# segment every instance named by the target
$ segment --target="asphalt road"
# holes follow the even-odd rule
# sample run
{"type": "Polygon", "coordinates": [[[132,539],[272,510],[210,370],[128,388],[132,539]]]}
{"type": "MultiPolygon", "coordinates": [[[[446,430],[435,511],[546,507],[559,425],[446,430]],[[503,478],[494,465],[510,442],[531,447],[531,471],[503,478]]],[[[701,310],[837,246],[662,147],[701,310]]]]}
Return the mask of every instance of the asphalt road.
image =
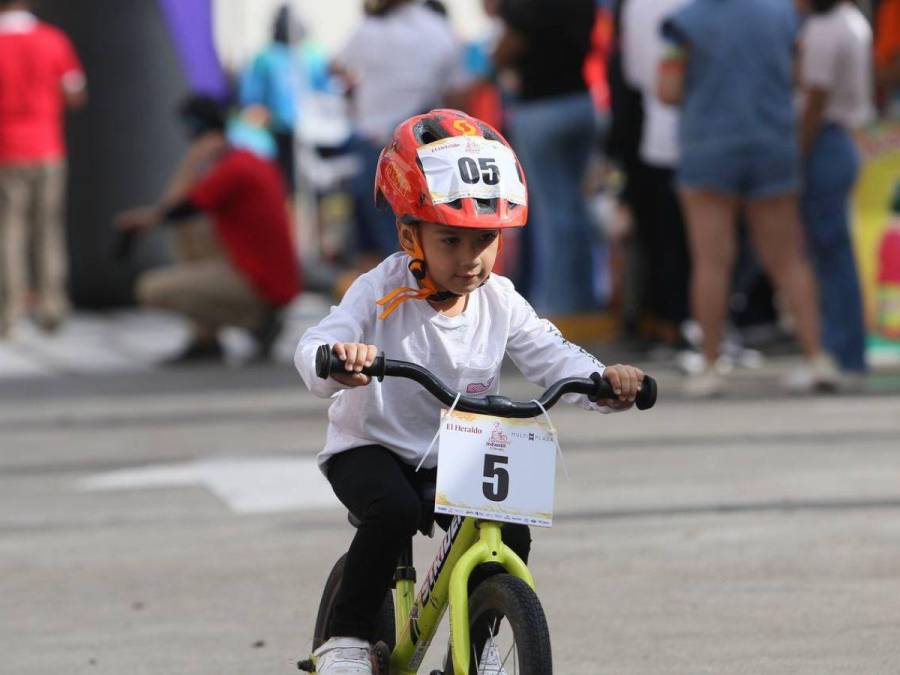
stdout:
{"type": "MultiPolygon", "coordinates": [[[[33,675],[56,673],[198,675],[290,673],[309,648],[318,595],[331,563],[346,547],[352,532],[312,461],[325,436],[325,402],[310,397],[288,367],[3,381],[0,391],[0,672],[33,675]]],[[[881,379],[877,394],[852,397],[787,398],[762,375],[744,379],[724,401],[696,403],[665,394],[676,389],[673,377],[663,378],[660,404],[650,412],[600,416],[561,406],[553,410],[570,478],[557,473],[555,527],[534,531],[533,571],[551,628],[556,673],[568,675],[685,673],[900,674],[900,399],[896,379],[881,379]]],[[[426,568],[436,543],[425,539],[416,544],[420,569],[426,568]]],[[[513,376],[505,386],[513,394],[533,391],[513,376]]],[[[439,648],[426,665],[437,667],[439,648]]]]}

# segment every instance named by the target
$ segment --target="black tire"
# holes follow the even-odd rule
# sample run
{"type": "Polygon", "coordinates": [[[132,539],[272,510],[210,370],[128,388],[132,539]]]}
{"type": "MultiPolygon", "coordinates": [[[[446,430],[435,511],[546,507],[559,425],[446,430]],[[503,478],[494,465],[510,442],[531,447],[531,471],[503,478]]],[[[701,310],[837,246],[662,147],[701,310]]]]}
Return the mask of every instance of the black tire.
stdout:
{"type": "MultiPolygon", "coordinates": [[[[490,577],[478,585],[469,600],[469,629],[473,652],[469,671],[471,675],[477,675],[480,660],[489,635],[495,642],[508,675],[552,675],[552,658],[549,632],[545,616],[539,600],[534,591],[521,579],[505,573],[490,577]]],[[[448,658],[445,673],[453,673],[452,659],[448,658]]]]}
{"type": "MultiPolygon", "coordinates": [[[[330,626],[337,592],[343,576],[346,559],[346,554],[338,559],[331,571],[324,587],[317,614],[314,631],[313,644],[313,651],[331,637],[330,626]]],[[[376,632],[374,642],[383,641],[392,651],[396,643],[395,632],[394,606],[392,592],[388,590],[377,617],[376,622],[376,632]]]]}

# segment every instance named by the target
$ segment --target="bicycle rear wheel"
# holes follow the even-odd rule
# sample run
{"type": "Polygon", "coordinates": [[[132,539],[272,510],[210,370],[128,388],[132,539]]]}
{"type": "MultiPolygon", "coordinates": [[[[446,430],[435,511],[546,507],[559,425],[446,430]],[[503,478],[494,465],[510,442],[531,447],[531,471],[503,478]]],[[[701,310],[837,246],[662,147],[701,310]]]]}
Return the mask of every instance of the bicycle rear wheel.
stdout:
{"type": "MultiPolygon", "coordinates": [[[[346,554],[338,559],[331,571],[324,587],[317,614],[314,631],[313,650],[316,649],[332,636],[330,628],[332,620],[337,593],[343,576],[346,559],[346,554]]],[[[377,615],[374,642],[383,641],[392,651],[396,641],[395,633],[394,606],[392,594],[389,589],[377,615]]]]}
{"type": "MultiPolygon", "coordinates": [[[[508,574],[498,574],[487,579],[477,586],[469,600],[469,617],[471,650],[469,675],[494,675],[501,672],[510,675],[552,675],[552,658],[549,632],[543,610],[536,594],[523,580],[508,574]]],[[[452,657],[445,668],[446,675],[453,675],[452,657]]]]}

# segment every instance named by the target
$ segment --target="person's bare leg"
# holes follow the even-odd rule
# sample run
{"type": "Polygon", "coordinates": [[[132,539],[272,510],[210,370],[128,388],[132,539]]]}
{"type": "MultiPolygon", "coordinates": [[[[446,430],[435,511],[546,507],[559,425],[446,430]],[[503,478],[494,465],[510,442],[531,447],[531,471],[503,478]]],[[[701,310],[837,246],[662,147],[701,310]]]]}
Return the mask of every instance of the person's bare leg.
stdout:
{"type": "Polygon", "coordinates": [[[803,249],[802,233],[798,206],[795,194],[752,201],[748,204],[746,213],[750,233],[761,264],[776,288],[784,294],[796,322],[797,336],[805,355],[810,359],[821,353],[821,337],[817,295],[814,275],[803,249]]]}
{"type": "Polygon", "coordinates": [[[723,334],[731,283],[731,274],[736,253],[736,219],[738,202],[734,196],[700,190],[687,189],[681,191],[680,198],[684,211],[691,261],[690,301],[694,319],[700,324],[703,332],[702,351],[708,365],[715,364],[723,334]]]}

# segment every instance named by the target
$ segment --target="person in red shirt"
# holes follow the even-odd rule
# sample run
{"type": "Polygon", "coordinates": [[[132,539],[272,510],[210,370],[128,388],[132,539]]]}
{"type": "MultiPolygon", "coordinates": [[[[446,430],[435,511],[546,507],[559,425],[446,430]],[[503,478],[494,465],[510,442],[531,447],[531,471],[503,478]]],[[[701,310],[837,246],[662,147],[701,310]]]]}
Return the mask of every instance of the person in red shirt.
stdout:
{"type": "Polygon", "coordinates": [[[173,362],[178,363],[221,358],[223,353],[216,334],[225,325],[246,328],[258,339],[261,357],[266,357],[280,328],[279,309],[291,301],[300,290],[300,270],[287,211],[285,185],[276,165],[252,153],[229,145],[225,133],[225,111],[219,103],[206,96],[192,96],[179,108],[182,119],[188,125],[193,141],[187,157],[163,198],[156,205],[134,208],[117,216],[117,227],[127,232],[141,231],[163,222],[184,225],[201,212],[210,219],[214,235],[212,250],[200,256],[183,257],[176,264],[144,272],[138,279],[135,292],[139,305],[171,310],[191,319],[194,329],[191,343],[173,362]]]}
{"type": "Polygon", "coordinates": [[[66,156],[63,135],[63,110],[83,106],[87,99],[84,72],[73,47],[62,31],[40,21],[28,11],[28,2],[0,0],[0,340],[10,336],[18,320],[26,312],[29,275],[34,281],[36,323],[47,331],[55,331],[66,316],[69,305],[65,288],[67,272],[63,220],[65,193],[66,156]],[[34,270],[28,271],[29,250],[33,251],[34,270]]]}

